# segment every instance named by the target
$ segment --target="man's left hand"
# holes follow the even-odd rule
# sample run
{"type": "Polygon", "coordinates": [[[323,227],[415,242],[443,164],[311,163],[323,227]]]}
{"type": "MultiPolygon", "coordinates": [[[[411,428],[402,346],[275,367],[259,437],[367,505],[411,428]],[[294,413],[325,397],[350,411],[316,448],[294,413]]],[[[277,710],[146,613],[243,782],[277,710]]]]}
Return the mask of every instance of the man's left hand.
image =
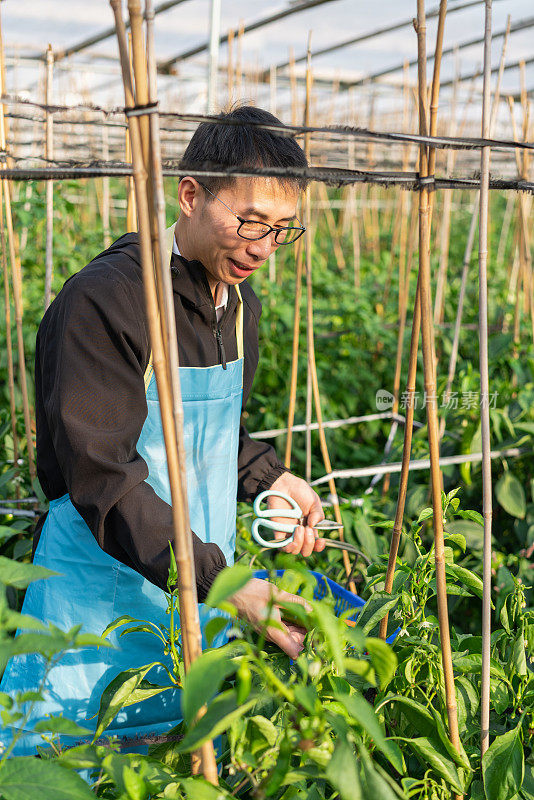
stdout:
{"type": "MultiPolygon", "coordinates": [[[[297,502],[301,509],[306,525],[297,526],[294,533],[294,538],[292,542],[283,548],[284,552],[295,554],[299,553],[305,557],[310,556],[312,552],[321,552],[325,546],[325,540],[319,537],[313,526],[325,518],[319,496],[309,485],[306,481],[289,472],[283,472],[272,485],[270,489],[282,492],[288,495],[297,502]]],[[[267,501],[268,508],[290,508],[290,504],[278,497],[270,497],[267,501]]],[[[275,539],[283,539],[289,535],[282,532],[275,532],[275,539]]],[[[288,522],[287,518],[279,517],[272,521],[288,522]]]]}

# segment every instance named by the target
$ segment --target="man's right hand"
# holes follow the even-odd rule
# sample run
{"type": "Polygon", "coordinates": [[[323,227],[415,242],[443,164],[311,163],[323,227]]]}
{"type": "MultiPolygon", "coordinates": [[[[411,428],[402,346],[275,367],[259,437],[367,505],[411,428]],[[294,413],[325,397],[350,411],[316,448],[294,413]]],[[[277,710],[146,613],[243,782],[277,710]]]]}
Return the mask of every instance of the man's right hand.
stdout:
{"type": "Polygon", "coordinates": [[[252,578],[247,584],[229,599],[235,606],[239,616],[247,621],[258,631],[263,627],[268,614],[270,602],[274,600],[270,613],[270,618],[281,624],[282,628],[267,626],[266,635],[268,639],[280,647],[290,658],[295,659],[303,649],[306,629],[290,621],[283,621],[281,611],[276,602],[295,603],[308,608],[307,600],[279,589],[273,584],[268,581],[256,578],[252,578]]]}

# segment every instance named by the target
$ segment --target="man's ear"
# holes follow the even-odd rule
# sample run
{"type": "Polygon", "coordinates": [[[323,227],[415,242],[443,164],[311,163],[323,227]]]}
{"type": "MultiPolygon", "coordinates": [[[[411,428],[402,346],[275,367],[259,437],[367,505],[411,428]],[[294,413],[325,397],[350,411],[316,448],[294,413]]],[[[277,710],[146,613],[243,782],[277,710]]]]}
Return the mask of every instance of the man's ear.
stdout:
{"type": "Polygon", "coordinates": [[[202,197],[202,188],[197,180],[189,175],[180,180],[178,191],[178,200],[181,211],[186,217],[191,217],[194,211],[198,207],[202,197]]]}

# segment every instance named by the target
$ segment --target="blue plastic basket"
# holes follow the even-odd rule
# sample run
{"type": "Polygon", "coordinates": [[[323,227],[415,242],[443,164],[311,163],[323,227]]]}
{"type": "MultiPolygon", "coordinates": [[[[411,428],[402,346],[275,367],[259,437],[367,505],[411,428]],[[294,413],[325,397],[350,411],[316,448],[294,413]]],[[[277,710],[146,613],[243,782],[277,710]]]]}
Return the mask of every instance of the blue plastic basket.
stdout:
{"type": "MultiPolygon", "coordinates": [[[[350,609],[361,608],[365,605],[365,601],[357,595],[344,588],[328,577],[318,572],[310,570],[309,573],[315,577],[316,581],[316,585],[314,591],[314,599],[321,599],[330,593],[334,599],[334,609],[337,616],[350,609]]],[[[254,576],[261,579],[268,579],[271,573],[267,570],[258,570],[254,572],[254,576]]],[[[396,629],[386,640],[388,643],[392,643],[396,638],[400,629],[396,629]]],[[[278,578],[284,574],[284,570],[277,570],[273,572],[278,578]]],[[[356,611],[347,619],[356,620],[359,612],[356,611]]]]}

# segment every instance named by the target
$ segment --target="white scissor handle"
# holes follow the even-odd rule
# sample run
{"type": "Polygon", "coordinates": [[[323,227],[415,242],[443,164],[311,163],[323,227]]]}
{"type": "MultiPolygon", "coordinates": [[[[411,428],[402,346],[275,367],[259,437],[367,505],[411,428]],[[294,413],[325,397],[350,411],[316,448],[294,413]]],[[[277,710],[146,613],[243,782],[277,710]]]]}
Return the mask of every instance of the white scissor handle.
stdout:
{"type": "Polygon", "coordinates": [[[298,522],[302,516],[302,511],[294,499],[285,493],[274,490],[266,490],[258,495],[254,501],[253,508],[256,518],[252,524],[251,533],[256,542],[264,547],[271,548],[278,548],[283,547],[292,542],[294,537],[294,530],[298,526],[298,522]],[[260,508],[262,502],[272,496],[279,497],[287,501],[292,507],[289,509],[274,509],[270,508],[264,509],[260,508]],[[276,531],[292,534],[291,536],[283,540],[265,540],[260,534],[259,529],[261,526],[276,531]],[[295,519],[296,523],[283,523],[271,521],[275,517],[280,517],[284,518],[295,519]]]}

